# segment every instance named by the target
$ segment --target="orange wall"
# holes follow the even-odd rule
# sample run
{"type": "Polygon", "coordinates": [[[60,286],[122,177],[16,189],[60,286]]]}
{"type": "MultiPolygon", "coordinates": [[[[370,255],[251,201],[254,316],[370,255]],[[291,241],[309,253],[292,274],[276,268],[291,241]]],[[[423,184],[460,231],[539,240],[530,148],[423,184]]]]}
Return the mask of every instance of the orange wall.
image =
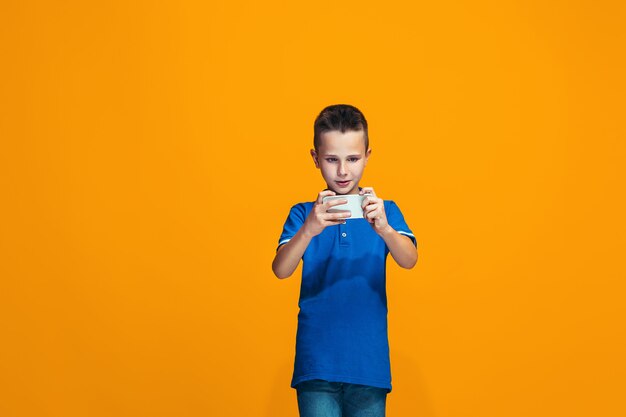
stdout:
{"type": "Polygon", "coordinates": [[[289,280],[276,280],[270,268],[281,227],[292,203],[313,199],[324,185],[309,156],[314,116],[328,103],[351,103],[362,109],[370,122],[372,156],[361,185],[374,186],[379,196],[397,201],[420,243],[420,261],[412,271],[388,262],[391,355],[394,390],[388,400],[388,415],[433,417],[626,416],[625,312],[626,238],[624,183],[626,179],[625,74],[626,9],[621,1],[517,1],[441,2],[125,2],[3,2],[0,13],[1,174],[0,287],[0,415],[4,417],[297,416],[295,393],[289,386],[293,361],[300,268],[289,280]]]}

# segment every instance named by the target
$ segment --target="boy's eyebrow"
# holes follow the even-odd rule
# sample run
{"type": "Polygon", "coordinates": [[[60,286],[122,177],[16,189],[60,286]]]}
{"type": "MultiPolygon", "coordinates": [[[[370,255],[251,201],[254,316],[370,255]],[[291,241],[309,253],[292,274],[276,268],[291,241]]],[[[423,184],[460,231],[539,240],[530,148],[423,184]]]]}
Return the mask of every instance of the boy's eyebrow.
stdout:
{"type": "MultiPolygon", "coordinates": [[[[360,157],[363,155],[359,154],[353,154],[351,155],[346,156],[348,157],[360,157]]],[[[324,154],[325,158],[326,156],[337,157],[337,155],[331,154],[324,154]]]]}

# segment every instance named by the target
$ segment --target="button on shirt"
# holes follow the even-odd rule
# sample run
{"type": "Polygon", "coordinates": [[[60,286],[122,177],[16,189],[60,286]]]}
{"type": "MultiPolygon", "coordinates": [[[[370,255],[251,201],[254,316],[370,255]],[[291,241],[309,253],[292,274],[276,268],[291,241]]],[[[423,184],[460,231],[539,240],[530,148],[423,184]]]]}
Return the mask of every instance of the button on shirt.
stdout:
{"type": "MultiPolygon", "coordinates": [[[[311,240],[303,256],[302,278],[300,292],[295,364],[291,386],[295,387],[299,382],[314,379],[369,385],[391,390],[391,378],[387,329],[386,260],[389,250],[384,241],[364,218],[346,219],[346,224],[329,226],[311,240]]],[[[291,209],[279,240],[279,246],[289,241],[303,225],[313,206],[312,202],[295,204],[291,209]]],[[[417,248],[416,239],[406,223],[398,206],[392,200],[385,200],[384,204],[388,222],[398,233],[408,236],[417,248]]]]}

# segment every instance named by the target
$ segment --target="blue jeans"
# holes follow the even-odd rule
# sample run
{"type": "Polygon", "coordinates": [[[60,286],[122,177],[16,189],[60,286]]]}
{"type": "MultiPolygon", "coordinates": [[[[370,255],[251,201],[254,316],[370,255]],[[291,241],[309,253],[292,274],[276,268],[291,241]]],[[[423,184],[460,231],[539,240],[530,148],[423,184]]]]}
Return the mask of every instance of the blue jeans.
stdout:
{"type": "Polygon", "coordinates": [[[301,417],[385,417],[387,389],[355,384],[335,382],[330,382],[322,380],[311,380],[302,382],[296,386],[299,412],[301,417]]]}

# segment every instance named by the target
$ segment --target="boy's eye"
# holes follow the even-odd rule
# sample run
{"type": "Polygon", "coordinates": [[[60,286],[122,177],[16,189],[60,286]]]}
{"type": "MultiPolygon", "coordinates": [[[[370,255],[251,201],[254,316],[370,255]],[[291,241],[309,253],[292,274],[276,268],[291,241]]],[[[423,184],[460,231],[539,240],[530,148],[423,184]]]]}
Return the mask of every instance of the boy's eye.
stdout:
{"type": "MultiPolygon", "coordinates": [[[[337,160],[337,158],[326,158],[325,160],[328,162],[336,162],[337,160]]],[[[355,162],[359,160],[359,158],[353,157],[352,158],[348,158],[348,161],[353,162],[355,162]]]]}

